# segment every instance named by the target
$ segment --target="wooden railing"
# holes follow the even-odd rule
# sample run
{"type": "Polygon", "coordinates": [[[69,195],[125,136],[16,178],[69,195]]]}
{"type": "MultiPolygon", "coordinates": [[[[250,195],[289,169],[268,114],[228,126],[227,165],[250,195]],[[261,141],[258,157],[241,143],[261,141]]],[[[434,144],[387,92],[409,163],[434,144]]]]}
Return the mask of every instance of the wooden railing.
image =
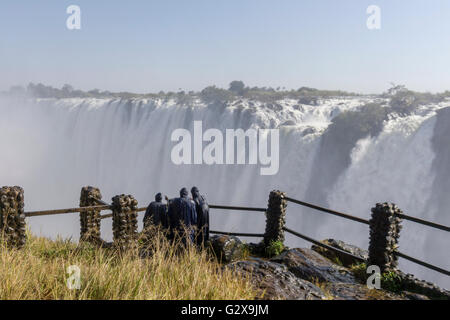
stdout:
{"type": "MultiPolygon", "coordinates": [[[[271,191],[267,208],[260,208],[239,206],[209,205],[210,209],[231,211],[265,213],[266,219],[266,228],[264,233],[242,233],[211,230],[213,234],[263,238],[264,245],[268,246],[274,241],[285,241],[285,232],[324,248],[349,256],[357,261],[378,265],[384,271],[395,269],[397,265],[397,259],[402,258],[437,272],[450,276],[450,272],[445,269],[417,259],[398,251],[398,240],[401,227],[400,223],[402,219],[407,220],[443,231],[450,232],[450,227],[404,214],[392,203],[377,204],[372,210],[372,215],[370,220],[365,219],[319,206],[292,198],[280,191],[271,191]],[[285,223],[287,206],[288,202],[370,226],[369,260],[367,261],[348,252],[331,246],[286,227],[285,223]]],[[[95,205],[64,209],[23,212],[23,190],[19,187],[2,187],[0,191],[4,203],[0,203],[0,226],[1,234],[19,247],[23,245],[25,234],[23,229],[25,218],[74,213],[79,213],[83,226],[82,237],[91,234],[89,228],[98,228],[100,221],[107,218],[113,218],[113,228],[115,228],[115,241],[120,242],[120,237],[132,238],[137,231],[136,216],[139,212],[144,212],[147,208],[135,206],[137,202],[122,205],[120,199],[135,199],[130,196],[120,196],[112,205],[101,200],[99,190],[91,187],[83,188],[82,192],[92,192],[93,196],[88,196],[89,203],[95,203],[95,205]],[[112,211],[112,213],[100,215],[102,211],[112,211]],[[133,219],[126,218],[133,215],[133,219]]],[[[93,239],[98,242],[101,239],[93,239]]]]}

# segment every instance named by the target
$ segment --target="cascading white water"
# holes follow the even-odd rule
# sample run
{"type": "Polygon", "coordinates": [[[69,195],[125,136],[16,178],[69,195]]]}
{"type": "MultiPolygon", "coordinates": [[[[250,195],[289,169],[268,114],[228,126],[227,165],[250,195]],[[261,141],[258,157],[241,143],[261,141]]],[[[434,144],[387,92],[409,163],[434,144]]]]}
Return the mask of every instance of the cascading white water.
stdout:
{"type": "MultiPolygon", "coordinates": [[[[304,199],[308,191],[322,136],[332,118],[344,110],[352,110],[374,99],[357,97],[322,100],[319,106],[298,105],[296,101],[286,100],[270,105],[244,100],[234,102],[224,107],[208,107],[200,102],[187,106],[159,99],[61,99],[0,99],[0,134],[1,140],[0,185],[20,185],[25,189],[26,211],[77,206],[81,186],[92,185],[100,188],[106,201],[116,194],[127,193],[136,197],[142,205],[147,205],[158,191],[173,197],[177,195],[180,188],[196,185],[211,203],[218,204],[266,207],[270,190],[279,189],[285,191],[294,198],[304,199]],[[257,165],[174,165],[169,157],[174,144],[170,139],[172,131],[178,128],[192,129],[194,120],[202,120],[204,129],[271,128],[280,128],[280,170],[276,176],[261,176],[257,165]]],[[[432,143],[437,109],[449,106],[443,103],[421,108],[416,114],[406,117],[392,117],[385,125],[380,135],[361,139],[351,153],[351,165],[343,170],[324,201],[332,208],[365,218],[369,217],[371,208],[378,202],[393,201],[407,214],[449,224],[449,215],[429,206],[435,174],[445,174],[433,171],[434,153],[432,143]]],[[[347,220],[308,211],[291,203],[288,209],[288,226],[318,239],[337,238],[365,248],[368,244],[368,227],[347,220]]],[[[426,257],[429,261],[448,268],[450,261],[446,247],[448,236],[427,227],[405,222],[400,245],[402,251],[416,257],[426,257]],[[434,243],[433,250],[429,250],[430,243],[434,243]]],[[[211,218],[212,228],[217,230],[263,232],[265,216],[252,213],[214,211],[211,218]]],[[[32,218],[27,221],[34,233],[53,237],[60,235],[77,239],[79,234],[79,223],[77,214],[32,218]]],[[[438,282],[442,286],[450,286],[449,278],[402,261],[401,268],[423,278],[438,282]]],[[[102,221],[102,236],[111,239],[111,221],[102,221]]],[[[292,246],[310,245],[288,235],[287,242],[292,246]]]]}

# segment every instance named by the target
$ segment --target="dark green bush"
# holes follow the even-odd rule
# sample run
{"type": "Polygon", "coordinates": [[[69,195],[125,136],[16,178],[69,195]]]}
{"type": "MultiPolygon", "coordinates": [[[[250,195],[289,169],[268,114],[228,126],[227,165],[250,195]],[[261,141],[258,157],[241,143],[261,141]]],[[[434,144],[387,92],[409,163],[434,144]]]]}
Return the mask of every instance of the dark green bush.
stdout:
{"type": "Polygon", "coordinates": [[[268,247],[266,247],[266,255],[269,257],[277,256],[283,252],[285,248],[284,243],[281,241],[271,241],[268,247]]]}

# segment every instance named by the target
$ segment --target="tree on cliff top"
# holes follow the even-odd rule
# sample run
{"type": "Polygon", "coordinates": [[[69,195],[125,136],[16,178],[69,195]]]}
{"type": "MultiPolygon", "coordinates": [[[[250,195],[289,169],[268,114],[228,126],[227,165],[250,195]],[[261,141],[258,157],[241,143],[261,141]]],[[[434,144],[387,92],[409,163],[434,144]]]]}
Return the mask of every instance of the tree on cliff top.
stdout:
{"type": "Polygon", "coordinates": [[[230,91],[234,93],[239,96],[242,96],[245,92],[245,86],[244,82],[240,81],[232,81],[229,86],[229,91],[230,91]]]}

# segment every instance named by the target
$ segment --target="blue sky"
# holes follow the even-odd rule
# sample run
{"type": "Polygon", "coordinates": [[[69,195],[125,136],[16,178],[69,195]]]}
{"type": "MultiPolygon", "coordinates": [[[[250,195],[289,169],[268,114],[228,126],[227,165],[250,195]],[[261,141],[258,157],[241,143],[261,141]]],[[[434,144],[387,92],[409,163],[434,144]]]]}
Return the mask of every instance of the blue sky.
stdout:
{"type": "Polygon", "coordinates": [[[421,91],[442,91],[450,88],[450,1],[446,0],[339,0],[226,0],[130,0],[126,1],[86,0],[13,0],[2,0],[0,6],[0,90],[8,89],[12,85],[40,82],[58,87],[68,83],[83,90],[96,88],[113,91],[152,92],[174,90],[198,90],[212,84],[225,88],[231,80],[243,80],[247,85],[298,88],[303,86],[371,93],[382,92],[393,82],[421,91]],[[80,6],[82,30],[71,31],[66,28],[66,8],[72,4],[80,6]],[[367,30],[367,7],[373,4],[381,7],[381,30],[367,30]]]}

